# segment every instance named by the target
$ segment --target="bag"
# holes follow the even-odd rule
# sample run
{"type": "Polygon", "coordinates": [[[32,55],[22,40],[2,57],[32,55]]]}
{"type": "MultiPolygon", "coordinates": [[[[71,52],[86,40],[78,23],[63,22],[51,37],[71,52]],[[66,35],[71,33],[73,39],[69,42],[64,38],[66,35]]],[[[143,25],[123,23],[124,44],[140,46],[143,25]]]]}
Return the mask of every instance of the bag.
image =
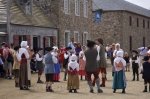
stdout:
{"type": "Polygon", "coordinates": [[[13,62],[13,57],[11,53],[9,52],[7,59],[7,62],[13,62]]]}

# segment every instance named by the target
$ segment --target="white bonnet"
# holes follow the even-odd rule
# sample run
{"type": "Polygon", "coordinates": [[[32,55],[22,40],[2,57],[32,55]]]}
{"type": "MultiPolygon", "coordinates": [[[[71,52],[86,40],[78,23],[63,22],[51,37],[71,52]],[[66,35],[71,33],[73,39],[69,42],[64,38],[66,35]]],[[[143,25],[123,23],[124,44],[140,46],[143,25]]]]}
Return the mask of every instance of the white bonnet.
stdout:
{"type": "Polygon", "coordinates": [[[116,53],[117,57],[123,57],[124,53],[123,51],[117,51],[117,55],[116,53]]]}
{"type": "Polygon", "coordinates": [[[53,50],[58,50],[58,47],[57,46],[53,46],[53,50]]]}
{"type": "Polygon", "coordinates": [[[74,53],[70,58],[71,61],[77,61],[77,57],[74,53]]]}
{"type": "Polygon", "coordinates": [[[22,41],[21,43],[21,47],[27,47],[28,46],[27,41],[22,41]]]}

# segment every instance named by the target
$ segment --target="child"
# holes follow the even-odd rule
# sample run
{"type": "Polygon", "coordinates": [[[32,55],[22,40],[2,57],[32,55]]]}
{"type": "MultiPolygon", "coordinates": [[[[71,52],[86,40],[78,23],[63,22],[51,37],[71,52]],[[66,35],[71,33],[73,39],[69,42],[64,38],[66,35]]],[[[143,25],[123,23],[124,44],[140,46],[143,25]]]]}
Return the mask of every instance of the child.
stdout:
{"type": "Polygon", "coordinates": [[[58,61],[57,58],[52,55],[53,48],[51,47],[49,47],[45,49],[49,52],[44,56],[45,69],[44,67],[44,69],[46,80],[46,92],[54,92],[52,89],[53,80],[53,76],[55,72],[55,68],[54,63],[55,65],[58,61]]]}
{"type": "Polygon", "coordinates": [[[82,50],[79,54],[79,68],[80,66],[79,70],[80,68],[79,73],[81,77],[81,80],[83,80],[83,76],[85,76],[85,65],[86,61],[85,63],[85,57],[84,53],[86,49],[85,45],[84,47],[83,45],[82,50]]]}
{"type": "Polygon", "coordinates": [[[65,70],[64,73],[64,81],[66,81],[67,73],[67,68],[70,56],[71,56],[71,52],[72,48],[71,47],[67,47],[66,50],[66,52],[64,54],[64,62],[63,66],[65,70]]]}
{"type": "Polygon", "coordinates": [[[114,89],[113,93],[115,93],[117,89],[122,89],[122,93],[125,93],[126,84],[125,71],[126,62],[123,58],[123,51],[117,51],[116,58],[114,60],[114,67],[115,71],[114,74],[113,78],[114,76],[113,81],[113,89],[114,89]]]}
{"type": "Polygon", "coordinates": [[[126,67],[126,71],[128,71],[129,73],[130,69],[130,58],[127,52],[125,52],[124,60],[126,61],[127,66],[126,67]]]}
{"type": "Polygon", "coordinates": [[[133,80],[131,81],[135,81],[135,75],[137,75],[137,81],[139,81],[139,68],[138,59],[139,61],[138,52],[135,50],[133,50],[132,53],[132,62],[133,76],[133,80]]]}
{"type": "Polygon", "coordinates": [[[79,68],[79,64],[77,62],[77,56],[73,54],[70,58],[70,62],[68,64],[68,79],[67,88],[71,94],[73,89],[75,94],[76,92],[77,94],[77,89],[79,89],[79,78],[78,74],[79,68]]]}
{"type": "Polygon", "coordinates": [[[145,56],[144,59],[145,62],[143,64],[143,76],[145,88],[143,91],[143,92],[147,92],[147,85],[149,82],[149,93],[150,91],[150,57],[149,56],[145,56]]]}

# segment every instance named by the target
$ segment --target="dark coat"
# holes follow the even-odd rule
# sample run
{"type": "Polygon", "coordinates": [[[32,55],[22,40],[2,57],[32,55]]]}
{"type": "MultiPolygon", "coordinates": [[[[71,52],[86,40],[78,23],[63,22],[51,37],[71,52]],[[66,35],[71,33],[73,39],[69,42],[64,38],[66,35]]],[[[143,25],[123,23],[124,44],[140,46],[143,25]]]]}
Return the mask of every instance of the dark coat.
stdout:
{"type": "Polygon", "coordinates": [[[143,79],[148,80],[150,80],[150,63],[148,62],[144,62],[143,65],[143,79]]]}

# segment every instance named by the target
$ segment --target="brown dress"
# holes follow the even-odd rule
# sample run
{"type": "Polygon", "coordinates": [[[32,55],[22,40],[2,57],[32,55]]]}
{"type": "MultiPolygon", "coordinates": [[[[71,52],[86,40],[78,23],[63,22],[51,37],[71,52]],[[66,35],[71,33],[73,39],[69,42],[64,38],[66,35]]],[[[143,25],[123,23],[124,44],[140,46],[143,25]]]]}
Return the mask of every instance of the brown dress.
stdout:
{"type": "Polygon", "coordinates": [[[29,83],[28,84],[28,79],[27,66],[27,60],[24,54],[23,53],[21,57],[20,70],[20,74],[19,79],[20,87],[28,87],[29,83]]]}
{"type": "Polygon", "coordinates": [[[79,89],[79,79],[78,72],[75,68],[75,70],[72,70],[71,67],[69,71],[68,69],[68,79],[67,88],[68,90],[79,89]]]}

